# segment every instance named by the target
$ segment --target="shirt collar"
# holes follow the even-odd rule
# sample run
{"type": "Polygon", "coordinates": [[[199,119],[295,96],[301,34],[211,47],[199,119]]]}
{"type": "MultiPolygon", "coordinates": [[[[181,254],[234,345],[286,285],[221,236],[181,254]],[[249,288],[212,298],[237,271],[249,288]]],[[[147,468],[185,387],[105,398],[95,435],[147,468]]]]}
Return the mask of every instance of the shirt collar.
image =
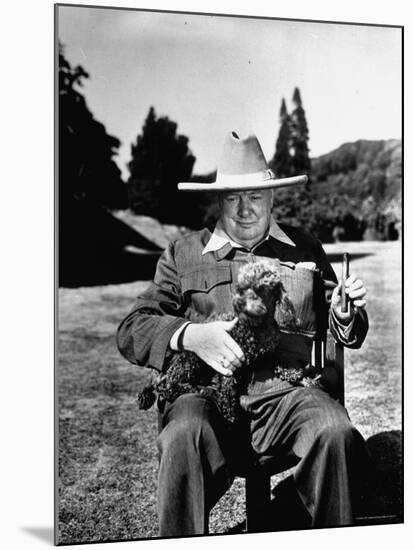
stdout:
{"type": "Polygon", "coordinates": [[[283,242],[283,243],[291,246],[296,247],[296,245],[281,228],[272,217],[271,221],[269,231],[267,238],[270,236],[279,241],[283,242]]]}
{"type": "MultiPolygon", "coordinates": [[[[211,252],[219,251],[224,247],[229,250],[232,248],[242,248],[244,247],[231,239],[224,230],[220,221],[218,221],[210,238],[203,250],[202,255],[211,252]]],[[[271,237],[285,244],[296,247],[295,243],[291,240],[275,221],[272,217],[268,233],[264,240],[268,240],[271,237]]]]}

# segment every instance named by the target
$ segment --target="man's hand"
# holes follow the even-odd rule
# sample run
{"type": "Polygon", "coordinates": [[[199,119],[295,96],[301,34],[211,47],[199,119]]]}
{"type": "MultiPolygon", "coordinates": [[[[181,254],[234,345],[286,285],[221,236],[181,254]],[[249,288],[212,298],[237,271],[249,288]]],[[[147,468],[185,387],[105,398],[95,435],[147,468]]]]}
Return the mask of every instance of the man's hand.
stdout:
{"type": "Polygon", "coordinates": [[[345,290],[350,300],[350,304],[347,312],[341,312],[341,285],[336,286],[333,291],[332,296],[331,306],[334,311],[336,318],[341,322],[345,324],[349,323],[359,308],[365,308],[366,304],[365,296],[367,292],[362,281],[354,274],[350,274],[345,283],[345,290]]]}
{"type": "Polygon", "coordinates": [[[237,322],[237,318],[231,321],[218,321],[202,324],[193,323],[188,326],[185,331],[183,341],[183,346],[185,350],[192,351],[201,359],[218,372],[227,376],[231,376],[236,368],[239,368],[244,358],[243,352],[239,346],[231,337],[228,333],[234,326],[237,322]]]}

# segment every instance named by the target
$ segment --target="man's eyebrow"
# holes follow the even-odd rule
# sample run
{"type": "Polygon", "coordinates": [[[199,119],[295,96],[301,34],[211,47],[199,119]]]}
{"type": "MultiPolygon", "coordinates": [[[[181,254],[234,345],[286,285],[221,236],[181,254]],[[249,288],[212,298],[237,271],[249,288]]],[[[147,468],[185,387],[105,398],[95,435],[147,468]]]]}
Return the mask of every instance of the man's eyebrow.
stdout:
{"type": "Polygon", "coordinates": [[[223,198],[232,198],[245,196],[252,197],[250,196],[254,196],[258,195],[261,196],[265,195],[264,190],[247,190],[249,191],[235,192],[230,192],[225,194],[223,198]]]}

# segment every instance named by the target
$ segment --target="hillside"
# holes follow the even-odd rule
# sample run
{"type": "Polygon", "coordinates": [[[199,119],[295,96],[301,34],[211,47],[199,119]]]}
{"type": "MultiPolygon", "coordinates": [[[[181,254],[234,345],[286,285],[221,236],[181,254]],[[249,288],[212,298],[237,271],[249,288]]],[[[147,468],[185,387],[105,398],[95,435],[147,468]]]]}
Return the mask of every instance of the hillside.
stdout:
{"type": "Polygon", "coordinates": [[[317,235],[322,241],[374,239],[385,240],[399,238],[401,230],[402,186],[401,140],[359,140],[352,143],[347,143],[322,156],[312,159],[311,185],[308,190],[292,192],[288,191],[278,192],[275,208],[275,215],[279,220],[304,226],[317,235]]]}
{"type": "Polygon", "coordinates": [[[401,140],[381,140],[375,141],[359,140],[352,143],[346,143],[325,155],[312,159],[312,174],[313,182],[320,185],[325,183],[330,186],[335,185],[337,191],[342,190],[362,198],[372,195],[376,200],[396,198],[401,199],[401,140]]]}

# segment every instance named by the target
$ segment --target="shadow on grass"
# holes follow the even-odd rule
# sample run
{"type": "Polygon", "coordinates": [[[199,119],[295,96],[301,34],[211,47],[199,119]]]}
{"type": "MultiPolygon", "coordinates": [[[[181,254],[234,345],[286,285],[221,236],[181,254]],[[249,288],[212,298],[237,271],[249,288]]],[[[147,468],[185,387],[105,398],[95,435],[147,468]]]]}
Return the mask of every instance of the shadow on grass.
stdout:
{"type": "Polygon", "coordinates": [[[395,516],[402,522],[403,510],[403,473],[402,450],[402,435],[401,430],[393,430],[378,433],[368,439],[367,444],[371,457],[371,468],[361,495],[360,508],[357,512],[362,518],[395,516]]]}
{"type": "Polygon", "coordinates": [[[125,283],[140,280],[151,280],[154,275],[157,262],[162,251],[160,247],[114,216],[108,211],[85,200],[75,200],[65,203],[65,208],[61,210],[59,221],[59,249],[58,253],[59,267],[59,286],[70,287],[90,286],[125,283]]]}
{"type": "MultiPolygon", "coordinates": [[[[360,492],[356,508],[356,525],[376,525],[392,523],[401,523],[403,519],[402,468],[402,435],[400,429],[379,433],[367,439],[367,444],[371,457],[369,473],[360,488],[360,492]]],[[[263,511],[263,531],[283,531],[305,529],[311,528],[311,517],[303,505],[294,487],[293,474],[281,480],[272,491],[273,496],[269,508],[263,511]]],[[[228,530],[228,534],[242,533],[245,529],[245,523],[242,522],[228,530]]]]}
{"type": "Polygon", "coordinates": [[[71,288],[90,286],[97,286],[126,283],[137,281],[148,281],[153,279],[160,253],[145,251],[132,253],[121,249],[119,250],[107,251],[101,255],[97,249],[92,249],[83,253],[79,252],[73,260],[73,266],[65,271],[65,277],[59,286],[71,288]]]}

